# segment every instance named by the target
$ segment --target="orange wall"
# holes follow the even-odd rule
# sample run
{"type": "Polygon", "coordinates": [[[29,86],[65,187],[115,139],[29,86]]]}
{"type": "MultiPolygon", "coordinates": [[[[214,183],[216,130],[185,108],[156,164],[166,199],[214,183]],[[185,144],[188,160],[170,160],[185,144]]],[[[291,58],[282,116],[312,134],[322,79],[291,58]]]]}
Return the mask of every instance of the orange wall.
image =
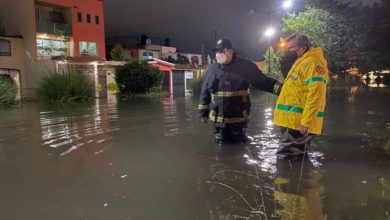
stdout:
{"type": "Polygon", "coordinates": [[[66,7],[71,9],[72,13],[72,33],[74,44],[74,52],[75,56],[80,56],[79,47],[79,41],[93,42],[97,42],[98,52],[98,57],[105,59],[105,42],[104,21],[104,17],[103,0],[39,0],[39,2],[43,2],[60,6],[66,7]],[[80,11],[82,14],[82,23],[78,22],[77,16],[80,11]],[[86,17],[89,13],[91,17],[91,23],[87,23],[86,17]],[[99,23],[100,24],[96,25],[95,20],[95,16],[99,16],[99,23]]]}

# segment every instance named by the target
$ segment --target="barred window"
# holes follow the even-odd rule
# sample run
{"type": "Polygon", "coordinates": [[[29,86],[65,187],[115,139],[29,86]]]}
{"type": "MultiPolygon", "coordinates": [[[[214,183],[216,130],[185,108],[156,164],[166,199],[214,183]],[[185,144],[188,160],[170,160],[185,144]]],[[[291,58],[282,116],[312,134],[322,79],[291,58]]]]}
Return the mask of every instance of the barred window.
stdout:
{"type": "Polygon", "coordinates": [[[0,56],[11,56],[11,42],[7,40],[1,39],[0,40],[0,56]]]}

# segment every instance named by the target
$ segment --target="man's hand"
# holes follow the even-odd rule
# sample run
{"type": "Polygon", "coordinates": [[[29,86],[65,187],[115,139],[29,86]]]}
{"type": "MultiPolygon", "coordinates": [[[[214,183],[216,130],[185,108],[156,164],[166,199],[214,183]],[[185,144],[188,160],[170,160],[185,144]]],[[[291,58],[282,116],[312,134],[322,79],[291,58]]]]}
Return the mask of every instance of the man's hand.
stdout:
{"type": "Polygon", "coordinates": [[[200,119],[202,123],[203,123],[207,124],[208,122],[208,117],[201,117],[201,119],[200,119]]]}
{"type": "Polygon", "coordinates": [[[308,135],[309,131],[309,127],[307,126],[300,125],[300,129],[299,129],[301,134],[306,135],[308,135]]]}

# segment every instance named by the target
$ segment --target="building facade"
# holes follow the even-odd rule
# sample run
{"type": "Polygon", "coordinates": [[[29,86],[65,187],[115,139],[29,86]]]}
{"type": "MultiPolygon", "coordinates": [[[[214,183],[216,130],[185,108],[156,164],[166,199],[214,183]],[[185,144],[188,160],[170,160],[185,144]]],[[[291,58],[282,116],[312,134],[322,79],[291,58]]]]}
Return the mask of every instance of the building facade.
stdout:
{"type": "Polygon", "coordinates": [[[20,91],[21,75],[25,73],[24,49],[23,38],[19,36],[4,36],[0,35],[0,75],[9,75],[13,80],[19,89],[16,98],[17,100],[20,99],[20,91]]]}
{"type": "MultiPolygon", "coordinates": [[[[105,41],[103,0],[2,0],[0,11],[0,31],[5,35],[22,36],[23,48],[22,53],[25,71],[21,71],[21,78],[22,96],[32,96],[42,75],[55,69],[55,60],[64,58],[96,60],[105,60],[105,41]]],[[[2,62],[0,68],[9,68],[2,62]]],[[[13,57],[11,59],[22,59],[13,57]]]]}

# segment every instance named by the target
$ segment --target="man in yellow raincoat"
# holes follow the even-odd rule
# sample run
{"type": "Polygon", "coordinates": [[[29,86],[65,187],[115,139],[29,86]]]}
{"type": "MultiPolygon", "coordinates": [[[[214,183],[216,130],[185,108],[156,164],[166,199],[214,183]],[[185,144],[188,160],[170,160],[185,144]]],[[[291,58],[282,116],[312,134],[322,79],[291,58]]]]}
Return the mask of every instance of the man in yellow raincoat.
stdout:
{"type": "Polygon", "coordinates": [[[277,152],[278,156],[283,157],[295,157],[306,153],[306,148],[312,139],[314,135],[321,134],[323,122],[326,99],[326,85],[328,81],[328,65],[321,48],[310,48],[310,43],[308,37],[303,35],[295,34],[287,39],[288,45],[286,54],[291,53],[295,54],[297,58],[288,73],[274,111],[274,124],[280,126],[282,134],[280,142],[280,146],[277,152]]]}

